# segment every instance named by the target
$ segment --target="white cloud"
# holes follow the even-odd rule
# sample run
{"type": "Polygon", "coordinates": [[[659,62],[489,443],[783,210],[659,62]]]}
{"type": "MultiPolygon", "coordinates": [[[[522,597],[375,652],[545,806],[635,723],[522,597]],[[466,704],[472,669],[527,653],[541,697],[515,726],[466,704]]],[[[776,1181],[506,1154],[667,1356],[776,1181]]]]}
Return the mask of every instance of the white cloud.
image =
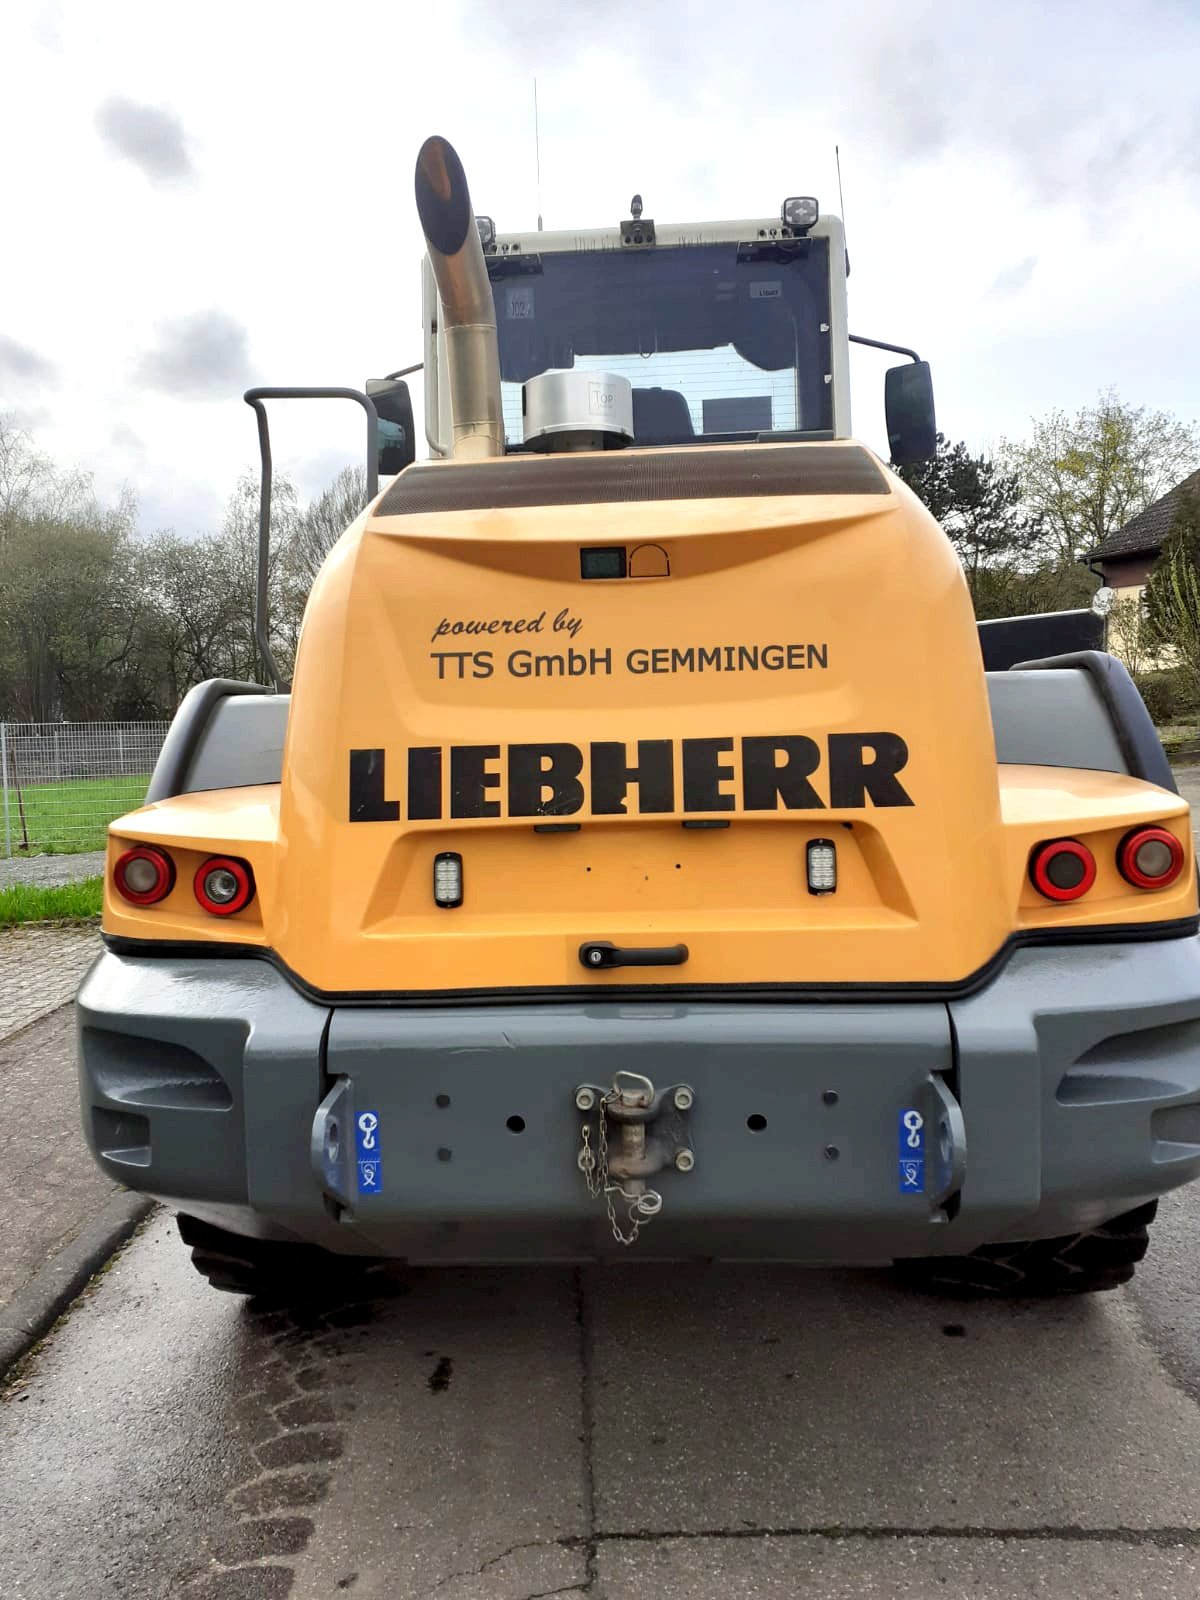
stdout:
{"type": "Polygon", "coordinates": [[[8,385],[25,387],[35,384],[51,387],[57,380],[57,369],[54,363],[34,349],[4,334],[0,334],[0,381],[8,385]]]}
{"type": "Polygon", "coordinates": [[[153,181],[169,181],[191,178],[193,172],[183,128],[177,116],[164,109],[136,103],[119,96],[104,101],[97,113],[97,126],[105,141],[115,153],[137,166],[153,181]]]}
{"type": "Polygon", "coordinates": [[[158,326],[156,343],[141,356],[136,368],[139,380],[174,397],[188,399],[221,398],[249,384],[250,372],[247,331],[236,319],[216,309],[164,321],[158,326]]]}
{"type": "Polygon", "coordinates": [[[1037,265],[1037,255],[1028,255],[1021,260],[1006,267],[994,279],[988,292],[992,295],[1011,295],[1019,293],[1029,285],[1037,265]]]}

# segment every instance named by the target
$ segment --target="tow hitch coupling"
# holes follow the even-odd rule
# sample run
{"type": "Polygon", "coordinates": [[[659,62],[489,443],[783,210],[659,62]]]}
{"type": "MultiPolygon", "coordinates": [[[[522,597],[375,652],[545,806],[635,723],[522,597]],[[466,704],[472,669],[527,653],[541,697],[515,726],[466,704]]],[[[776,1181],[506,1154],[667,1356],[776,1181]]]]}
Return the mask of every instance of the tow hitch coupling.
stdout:
{"type": "Polygon", "coordinates": [[[617,1071],[610,1088],[581,1083],[575,1091],[575,1106],[583,1115],[577,1161],[592,1196],[604,1200],[615,1240],[626,1246],[636,1242],[641,1226],[662,1211],[663,1196],[645,1181],[651,1176],[672,1169],[684,1175],[694,1169],[696,1161],[688,1119],[696,1096],[686,1083],[657,1089],[648,1077],[629,1071],[617,1071]],[[625,1212],[624,1224],[618,1214],[618,1203],[625,1212]]]}

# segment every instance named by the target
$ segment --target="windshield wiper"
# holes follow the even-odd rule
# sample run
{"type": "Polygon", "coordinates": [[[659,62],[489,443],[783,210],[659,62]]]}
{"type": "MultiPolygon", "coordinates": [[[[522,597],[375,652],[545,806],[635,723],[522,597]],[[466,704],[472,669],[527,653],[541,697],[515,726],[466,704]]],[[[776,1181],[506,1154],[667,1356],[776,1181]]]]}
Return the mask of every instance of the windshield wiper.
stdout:
{"type": "Polygon", "coordinates": [[[543,257],[540,253],[526,254],[519,253],[503,256],[487,256],[485,260],[489,276],[494,281],[504,278],[544,274],[543,257]]]}

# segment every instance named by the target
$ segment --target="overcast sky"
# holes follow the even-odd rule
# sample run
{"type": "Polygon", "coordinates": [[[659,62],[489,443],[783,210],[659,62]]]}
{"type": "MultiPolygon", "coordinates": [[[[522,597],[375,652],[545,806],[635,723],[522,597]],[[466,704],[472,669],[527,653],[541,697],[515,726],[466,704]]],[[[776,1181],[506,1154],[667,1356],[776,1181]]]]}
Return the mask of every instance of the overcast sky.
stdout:
{"type": "MultiPolygon", "coordinates": [[[[942,430],[979,447],[1025,431],[1030,415],[1087,404],[1102,387],[1192,420],[1200,408],[1200,0],[824,0],[585,0],[440,0],[440,4],[219,0],[188,8],[166,0],[8,0],[0,17],[3,248],[0,252],[0,402],[62,463],[86,466],[105,495],[128,483],[138,496],[143,529],[211,527],[239,472],[257,460],[252,415],[239,396],[250,382],[353,384],[421,359],[418,234],[412,198],[412,161],[427,133],[446,134],[463,156],[475,204],[505,230],[536,225],[532,83],[538,77],[543,211],[548,228],[617,222],[638,189],[651,216],[670,221],[773,214],[785,194],[812,193],[836,210],[835,141],[843,152],[852,330],[916,347],[932,362],[942,430]]],[[[308,495],[360,452],[361,420],[348,407],[290,406],[275,425],[279,463],[308,495]]],[[[855,353],[855,432],[881,446],[883,357],[855,353]]]]}

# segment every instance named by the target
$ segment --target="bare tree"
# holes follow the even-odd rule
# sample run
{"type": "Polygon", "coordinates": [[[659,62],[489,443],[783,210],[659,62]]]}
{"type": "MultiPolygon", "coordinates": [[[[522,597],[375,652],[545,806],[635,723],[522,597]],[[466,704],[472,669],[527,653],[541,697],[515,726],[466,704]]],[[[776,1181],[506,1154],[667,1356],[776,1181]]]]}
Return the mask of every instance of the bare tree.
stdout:
{"type": "Polygon", "coordinates": [[[348,466],[297,516],[289,562],[293,578],[307,592],[329,551],[367,505],[366,469],[358,466],[348,466]]]}
{"type": "Polygon", "coordinates": [[[1029,443],[1004,443],[1005,464],[1018,476],[1024,506],[1041,533],[1043,555],[1062,571],[1168,491],[1200,463],[1200,434],[1195,426],[1164,412],[1127,405],[1111,390],[1101,393],[1095,406],[1083,408],[1072,418],[1058,409],[1035,421],[1029,443]]]}
{"type": "Polygon", "coordinates": [[[0,546],[4,543],[10,530],[19,522],[38,517],[56,519],[83,514],[95,508],[91,476],[74,469],[59,470],[50,458],[36,449],[30,436],[8,416],[0,415],[0,546]]]}

